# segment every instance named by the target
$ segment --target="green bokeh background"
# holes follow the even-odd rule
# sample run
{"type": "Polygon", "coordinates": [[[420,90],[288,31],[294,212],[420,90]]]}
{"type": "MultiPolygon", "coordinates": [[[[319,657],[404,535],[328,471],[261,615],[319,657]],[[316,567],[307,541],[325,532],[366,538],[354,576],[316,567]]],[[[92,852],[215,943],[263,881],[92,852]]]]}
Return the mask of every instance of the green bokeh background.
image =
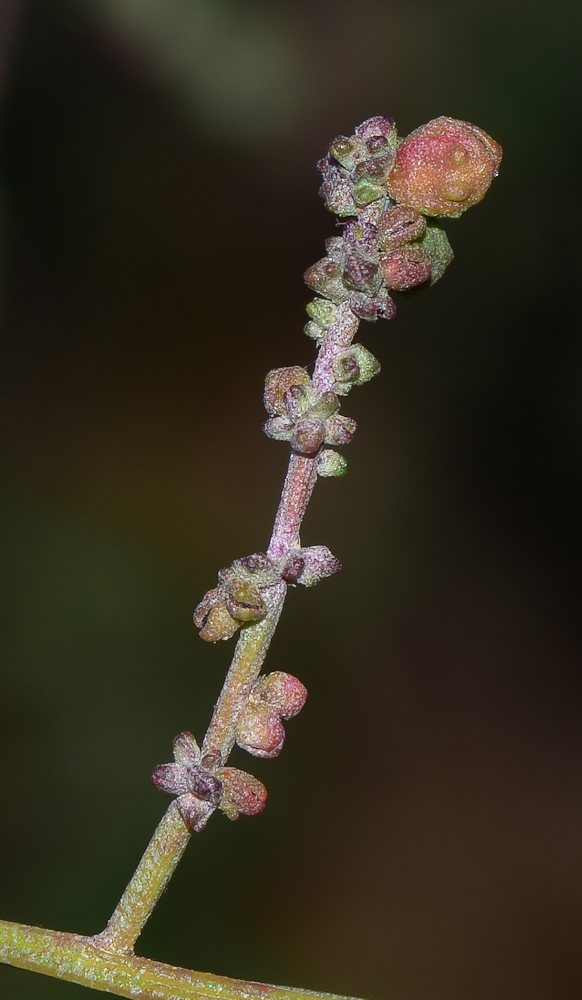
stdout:
{"type": "MultiPolygon", "coordinates": [[[[172,737],[186,727],[202,737],[231,654],[232,644],[204,645],[191,625],[192,610],[223,564],[266,546],[288,451],[260,434],[262,380],[268,368],[312,361],[314,344],[301,335],[308,294],[300,278],[334,228],[317,195],[316,161],[332,137],[375,113],[393,114],[403,134],[441,113],[474,121],[505,146],[501,175],[484,203],[448,229],[457,257],[443,281],[427,294],[401,298],[395,323],[362,324],[361,340],[383,363],[381,378],[351,394],[343,409],[360,423],[345,480],[321,481],[305,521],[304,543],[329,545],[346,569],[313,591],[292,590],[267,663],[299,675],[311,694],[277,762],[232,757],[267,783],[270,803],[261,817],[232,824],[219,815],[193,844],[139,944],[141,954],[201,970],[383,1000],[576,1000],[582,995],[582,739],[579,533],[582,441],[579,224],[581,8],[578,3],[342,0],[167,0],[31,0],[2,6],[2,254],[1,424],[2,652],[0,683],[0,917],[87,934],[102,928],[167,802],[148,783],[152,767],[169,758],[172,737]]],[[[9,1000],[82,1000],[83,989],[0,966],[0,996],[9,1000]]]]}

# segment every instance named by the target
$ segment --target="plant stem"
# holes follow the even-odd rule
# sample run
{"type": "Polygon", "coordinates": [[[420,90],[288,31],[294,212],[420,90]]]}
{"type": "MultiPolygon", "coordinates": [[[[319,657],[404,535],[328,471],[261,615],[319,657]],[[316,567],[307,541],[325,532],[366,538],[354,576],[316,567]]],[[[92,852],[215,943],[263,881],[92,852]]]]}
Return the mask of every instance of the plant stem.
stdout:
{"type": "Polygon", "coordinates": [[[96,946],[93,940],[82,936],[0,921],[0,962],[134,1000],[207,1000],[218,995],[223,1000],[327,1000],[349,1000],[326,993],[318,993],[297,989],[271,986],[186,970],[150,960],[137,957],[131,953],[110,952],[96,946]]]}
{"type": "Polygon", "coordinates": [[[291,454],[290,460],[280,502],[275,521],[272,535],[267,552],[269,556],[276,558],[285,554],[288,549],[300,545],[300,530],[303,518],[317,478],[315,458],[295,454],[291,454]]]}
{"type": "MultiPolygon", "coordinates": [[[[170,807],[157,828],[137,869],[104,931],[94,939],[96,944],[114,951],[124,952],[132,949],[161,895],[169,882],[190,838],[190,833],[176,808],[170,807]]],[[[260,671],[280,617],[287,589],[283,582],[263,591],[263,597],[269,610],[264,619],[244,629],[239,637],[233,658],[203,743],[202,752],[219,751],[221,765],[225,764],[234,745],[236,723],[260,671]]],[[[300,529],[317,477],[315,458],[292,453],[268,549],[272,557],[282,556],[290,547],[300,546],[300,529]]],[[[320,350],[314,371],[313,382],[319,394],[329,390],[335,381],[334,362],[337,355],[351,344],[360,322],[346,303],[338,307],[336,318],[320,350]]]]}
{"type": "MultiPolygon", "coordinates": [[[[228,982],[230,991],[220,994],[227,1000],[239,998],[243,984],[249,997],[248,985],[213,977],[204,977],[204,983],[192,980],[195,974],[135,958],[133,948],[144,926],[169,882],[192,836],[174,801],[165,813],[104,931],[92,938],[87,938],[0,922],[0,955],[4,962],[66,978],[125,996],[136,996],[128,988],[136,974],[143,990],[138,996],[184,998],[205,996],[216,987],[203,984],[228,982]],[[175,983],[175,974],[179,974],[182,992],[147,992],[144,988],[151,970],[175,983]]],[[[261,592],[269,611],[263,620],[243,629],[203,744],[202,752],[219,751],[221,765],[225,764],[234,745],[236,723],[262,667],[282,610],[287,588],[282,582],[261,592]]],[[[267,553],[274,558],[283,556],[288,549],[300,546],[300,529],[317,477],[317,458],[292,453],[267,553]]],[[[320,349],[313,376],[313,384],[318,394],[331,390],[335,380],[334,363],[339,353],[350,346],[360,322],[345,302],[338,307],[336,317],[320,349]]],[[[273,994],[260,993],[261,997],[331,996],[327,994],[306,994],[302,991],[279,991],[271,987],[259,987],[263,990],[276,990],[273,994]]],[[[150,979],[160,991],[160,979],[150,979]]]]}
{"type": "Polygon", "coordinates": [[[95,946],[117,953],[131,952],[144,926],[169,882],[184,852],[192,834],[173,800],[160,822],[135,872],[105,929],[93,939],[95,946]]]}

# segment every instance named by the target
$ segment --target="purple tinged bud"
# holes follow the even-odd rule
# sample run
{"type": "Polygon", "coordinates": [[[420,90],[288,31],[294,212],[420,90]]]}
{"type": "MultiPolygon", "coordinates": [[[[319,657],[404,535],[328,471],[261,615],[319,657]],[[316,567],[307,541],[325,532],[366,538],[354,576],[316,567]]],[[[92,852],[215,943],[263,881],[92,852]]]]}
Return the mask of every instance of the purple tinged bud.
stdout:
{"type": "Polygon", "coordinates": [[[190,791],[199,798],[216,806],[220,800],[222,792],[222,784],[219,779],[206,771],[201,767],[195,767],[190,770],[190,787],[186,790],[190,791]]]}
{"type": "Polygon", "coordinates": [[[285,562],[282,569],[282,577],[287,583],[294,584],[297,582],[303,571],[305,565],[304,560],[298,551],[294,551],[292,550],[285,562]]]}
{"type": "Polygon", "coordinates": [[[378,264],[358,256],[349,256],[346,261],[342,276],[345,286],[351,290],[356,291],[365,291],[373,294],[379,286],[381,278],[381,273],[378,264]]]}
{"type": "Polygon", "coordinates": [[[357,423],[354,419],[338,414],[334,414],[326,423],[325,444],[338,446],[350,443],[354,435],[357,428],[357,423]]]}
{"type": "Polygon", "coordinates": [[[308,693],[305,687],[297,677],[282,671],[275,671],[259,679],[251,697],[264,703],[277,710],[282,718],[289,719],[298,714],[304,706],[308,693]]]}
{"type": "Polygon", "coordinates": [[[365,121],[354,130],[357,137],[366,141],[377,136],[383,136],[389,139],[392,145],[396,146],[397,134],[395,120],[387,116],[378,115],[370,118],[365,121]]]}
{"type": "Polygon", "coordinates": [[[304,570],[297,582],[302,585],[310,587],[316,584],[322,579],[335,574],[342,570],[342,564],[335,558],[326,546],[310,546],[301,550],[305,565],[304,570]]]}
{"type": "Polygon", "coordinates": [[[396,205],[383,213],[378,222],[378,232],[379,236],[378,243],[379,249],[384,251],[393,250],[422,236],[426,228],[426,220],[416,209],[403,205],[396,205]]]}
{"type": "Polygon", "coordinates": [[[288,417],[278,416],[280,417],[274,417],[266,421],[263,425],[263,430],[266,435],[272,439],[276,440],[289,441],[293,432],[293,421],[288,417]]]}
{"type": "Polygon", "coordinates": [[[216,750],[212,750],[204,754],[201,761],[201,766],[208,770],[213,770],[217,766],[220,761],[221,757],[220,751],[216,750]]]}
{"type": "Polygon", "coordinates": [[[255,815],[261,812],[265,807],[267,798],[267,791],[264,785],[257,779],[251,775],[236,768],[226,767],[217,769],[216,773],[223,785],[223,795],[219,808],[232,820],[238,819],[239,814],[255,815]]]}
{"type": "Polygon", "coordinates": [[[335,373],[338,381],[335,386],[336,391],[340,391],[345,395],[353,385],[363,385],[381,371],[381,366],[377,359],[361,344],[355,344],[337,356],[334,366],[335,373]]]}
{"type": "Polygon", "coordinates": [[[353,171],[353,183],[356,184],[363,180],[371,181],[379,185],[384,185],[395,158],[394,153],[388,155],[378,156],[364,161],[358,164],[353,171]]]}
{"type": "Polygon", "coordinates": [[[241,715],[236,728],[236,742],[243,749],[255,756],[263,758],[273,758],[279,754],[283,746],[285,738],[285,731],[279,717],[279,713],[275,711],[265,703],[257,703],[249,702],[241,715]]]}
{"type": "Polygon", "coordinates": [[[305,417],[297,421],[292,435],[290,441],[293,450],[301,454],[313,454],[317,452],[323,442],[326,432],[326,427],[323,421],[316,418],[305,417]]]}
{"type": "Polygon", "coordinates": [[[399,291],[404,291],[422,284],[431,278],[431,268],[430,259],[420,245],[411,245],[404,246],[389,253],[381,255],[380,259],[387,287],[399,291]]]}
{"type": "Polygon", "coordinates": [[[208,803],[200,800],[192,793],[181,795],[176,801],[181,815],[188,826],[195,832],[201,832],[204,828],[212,812],[214,807],[208,803]]]}
{"type": "Polygon", "coordinates": [[[355,165],[366,155],[366,149],[363,143],[355,137],[351,137],[339,136],[330,144],[329,151],[330,156],[348,170],[352,170],[355,165]]]}
{"type": "Polygon", "coordinates": [[[366,295],[362,293],[352,292],[349,297],[349,303],[350,307],[355,314],[362,319],[370,321],[375,321],[379,318],[393,319],[397,311],[396,305],[384,287],[380,287],[377,293],[372,297],[366,295]]]}
{"type": "Polygon", "coordinates": [[[318,162],[317,166],[323,177],[323,181],[319,193],[323,197],[325,204],[328,209],[341,217],[352,215],[356,213],[356,208],[348,181],[343,177],[337,164],[333,163],[330,157],[326,156],[318,162]]]}
{"type": "Polygon", "coordinates": [[[157,789],[170,794],[179,795],[183,793],[191,791],[191,783],[188,769],[176,763],[170,763],[157,766],[152,773],[152,782],[157,789]]]}
{"type": "Polygon", "coordinates": [[[298,366],[293,366],[272,370],[268,373],[265,380],[264,399],[265,410],[272,416],[287,416],[287,410],[285,395],[290,388],[301,385],[310,386],[311,382],[310,376],[305,369],[298,366]]]}

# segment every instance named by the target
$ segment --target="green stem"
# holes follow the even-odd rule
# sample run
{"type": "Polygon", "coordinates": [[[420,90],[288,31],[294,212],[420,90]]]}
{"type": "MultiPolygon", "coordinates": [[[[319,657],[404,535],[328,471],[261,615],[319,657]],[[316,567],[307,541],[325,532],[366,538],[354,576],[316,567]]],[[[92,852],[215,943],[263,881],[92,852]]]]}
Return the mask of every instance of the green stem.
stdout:
{"type": "MultiPolygon", "coordinates": [[[[169,883],[191,837],[191,832],[182,818],[174,800],[160,822],[134,874],[104,931],[93,939],[97,946],[119,953],[131,951],[160,897],[169,883]]],[[[269,613],[263,620],[243,630],[237,643],[233,659],[211,721],[204,743],[204,752],[217,749],[221,755],[221,762],[225,763],[234,744],[236,721],[248,698],[248,694],[260,671],[282,610],[286,589],[284,583],[273,587],[265,595],[270,607],[269,613]]]]}
{"type": "Polygon", "coordinates": [[[145,924],[169,882],[190,840],[191,832],[182,817],[174,799],[159,824],[134,874],[104,931],[93,939],[96,946],[115,952],[128,952],[132,950],[145,924]]]}
{"type": "Polygon", "coordinates": [[[121,954],[97,947],[93,940],[77,935],[0,921],[0,962],[134,1000],[207,1000],[218,995],[223,1000],[313,1000],[320,998],[327,1000],[348,1000],[326,993],[318,993],[297,989],[271,986],[191,971],[137,957],[131,953],[121,954]]]}

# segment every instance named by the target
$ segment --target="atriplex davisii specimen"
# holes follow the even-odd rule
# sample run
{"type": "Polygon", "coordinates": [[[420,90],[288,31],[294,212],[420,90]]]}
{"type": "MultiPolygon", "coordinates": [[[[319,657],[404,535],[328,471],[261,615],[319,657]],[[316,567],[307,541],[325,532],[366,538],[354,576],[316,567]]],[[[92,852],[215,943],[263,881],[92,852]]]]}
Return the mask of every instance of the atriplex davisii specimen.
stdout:
{"type": "Polygon", "coordinates": [[[310,318],[304,331],[317,342],[317,357],[312,377],[301,367],[280,368],[267,374],[264,399],[268,417],[263,429],[269,437],[290,443],[291,457],[268,551],[239,558],[218,574],[218,586],[207,593],[193,614],[203,640],[229,639],[241,628],[234,656],[201,748],[190,733],[180,733],[173,742],[174,762],[156,767],[152,777],[156,787],[174,796],[105,930],[92,938],[0,921],[0,961],[125,997],[197,1000],[219,994],[226,1000],[289,1000],[332,995],[263,985],[179,969],[135,956],[134,944],[173,874],[193,832],[201,832],[217,808],[233,821],[241,814],[256,815],[265,807],[267,792],[261,781],[226,763],[235,743],[255,756],[270,758],[279,755],[286,735],[281,721],[300,712],[308,692],[297,678],[279,671],[258,677],[290,585],[311,586],[342,568],[339,562],[324,545],[301,547],[300,528],[317,477],[343,476],[347,462],[334,448],[350,443],[356,429],[356,421],[339,413],[340,398],[378,373],[381,365],[364,346],[353,342],[361,320],[393,319],[397,310],[390,293],[431,285],[441,277],[454,255],[439,218],[456,218],[484,197],[499,166],[503,151],[481,128],[442,116],[399,140],[393,119],[379,115],[362,123],[351,137],[337,137],[318,166],[323,176],[321,192],[327,207],[342,219],[343,233],[326,241],[326,256],[307,270],[304,280],[318,295],[306,308],[310,318]]]}

